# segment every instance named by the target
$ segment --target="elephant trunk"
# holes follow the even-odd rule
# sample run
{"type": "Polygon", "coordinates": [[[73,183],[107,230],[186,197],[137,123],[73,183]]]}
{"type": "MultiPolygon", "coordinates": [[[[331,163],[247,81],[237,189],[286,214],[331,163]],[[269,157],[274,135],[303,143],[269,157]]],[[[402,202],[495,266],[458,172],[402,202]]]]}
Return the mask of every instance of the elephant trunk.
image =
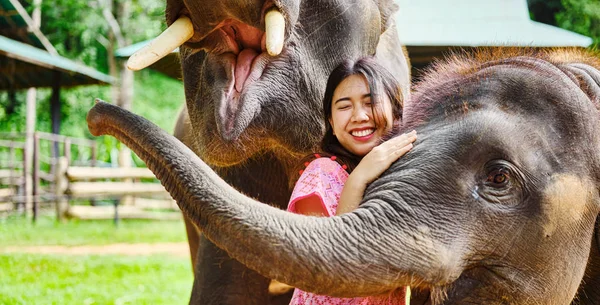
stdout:
{"type": "Polygon", "coordinates": [[[226,251],[234,258],[263,275],[311,292],[346,297],[373,295],[390,291],[418,282],[441,283],[449,280],[439,276],[444,269],[444,259],[440,258],[443,253],[434,243],[394,227],[394,215],[389,215],[377,208],[362,208],[339,217],[323,218],[292,214],[253,200],[236,191],[211,170],[204,162],[182,143],[150,122],[119,107],[99,101],[89,112],[87,118],[89,129],[93,135],[110,134],[131,148],[155,174],[176,201],[182,211],[200,228],[207,238],[226,251]]]}

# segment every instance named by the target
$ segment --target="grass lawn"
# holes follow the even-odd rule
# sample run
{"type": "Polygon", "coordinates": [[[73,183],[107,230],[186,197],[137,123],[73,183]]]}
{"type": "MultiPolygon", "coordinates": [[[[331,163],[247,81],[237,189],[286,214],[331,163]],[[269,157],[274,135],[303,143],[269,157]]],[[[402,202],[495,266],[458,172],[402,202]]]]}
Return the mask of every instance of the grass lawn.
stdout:
{"type": "Polygon", "coordinates": [[[13,217],[6,219],[0,219],[0,248],[6,246],[62,245],[66,246],[83,245],[98,245],[116,243],[148,243],[171,242],[187,242],[184,221],[155,221],[133,220],[121,220],[117,226],[110,220],[100,220],[96,221],[88,220],[83,221],[73,220],[63,224],[56,222],[54,217],[41,217],[36,224],[32,224],[30,219],[22,217],[13,217]]]}
{"type": "Polygon", "coordinates": [[[163,255],[136,257],[118,256],[67,256],[16,254],[0,254],[0,304],[144,304],[187,304],[193,280],[189,259],[168,257],[163,255]]]}
{"type": "Polygon", "coordinates": [[[142,221],[122,220],[117,227],[110,221],[80,221],[72,220],[65,224],[56,223],[53,218],[41,218],[35,226],[30,220],[18,216],[6,219],[0,219],[0,305],[11,304],[187,304],[193,281],[193,277],[189,258],[164,254],[157,254],[145,256],[97,255],[55,255],[28,253],[2,253],[2,247],[49,245],[66,246],[104,245],[116,243],[141,243],[186,242],[186,236],[183,221],[142,221]]]}

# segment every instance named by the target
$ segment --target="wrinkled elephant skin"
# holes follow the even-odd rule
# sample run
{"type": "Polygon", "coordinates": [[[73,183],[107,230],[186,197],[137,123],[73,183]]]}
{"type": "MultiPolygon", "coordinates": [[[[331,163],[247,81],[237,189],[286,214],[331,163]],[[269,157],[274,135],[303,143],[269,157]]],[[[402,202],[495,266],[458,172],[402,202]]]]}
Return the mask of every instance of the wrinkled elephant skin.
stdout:
{"type": "MultiPolygon", "coordinates": [[[[194,36],[180,47],[180,53],[187,106],[180,118],[174,134],[204,160],[231,185],[248,195],[271,205],[284,208],[291,194],[290,179],[300,158],[312,151],[321,139],[323,132],[321,101],[329,72],[343,60],[374,54],[386,67],[393,67],[393,73],[401,83],[405,93],[409,92],[410,77],[407,59],[397,35],[393,15],[397,9],[392,0],[353,0],[349,1],[329,0],[276,0],[272,1],[242,0],[169,1],[167,3],[167,23],[171,24],[182,16],[189,16],[193,24],[194,36]],[[265,49],[265,14],[274,8],[281,12],[285,19],[284,41],[281,53],[271,57],[265,49]]],[[[275,300],[267,292],[269,280],[248,269],[206,240],[187,219],[187,231],[196,272],[191,304],[286,304],[289,296],[275,300]]]]}
{"type": "Polygon", "coordinates": [[[123,141],[144,159],[176,200],[185,214],[199,227],[208,238],[234,258],[261,274],[312,292],[347,297],[387,293],[409,284],[416,290],[429,291],[429,298],[418,304],[453,304],[586,305],[599,304],[600,262],[595,224],[600,208],[599,188],[600,184],[600,73],[598,60],[580,51],[556,51],[545,53],[523,50],[484,53],[468,58],[452,58],[428,73],[404,107],[403,130],[417,129],[419,137],[414,148],[367,188],[362,205],[357,210],[341,216],[322,218],[292,214],[266,205],[238,193],[181,143],[139,118],[107,104],[98,104],[87,117],[93,134],[111,134],[123,141]]]}

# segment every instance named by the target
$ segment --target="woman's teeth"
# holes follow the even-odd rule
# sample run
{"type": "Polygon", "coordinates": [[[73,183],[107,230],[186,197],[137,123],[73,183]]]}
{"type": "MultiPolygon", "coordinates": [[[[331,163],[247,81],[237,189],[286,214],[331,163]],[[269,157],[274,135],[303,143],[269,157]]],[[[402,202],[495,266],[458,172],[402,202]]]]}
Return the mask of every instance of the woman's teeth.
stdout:
{"type": "Polygon", "coordinates": [[[364,130],[356,131],[352,131],[351,134],[356,137],[362,137],[367,136],[375,132],[375,129],[366,129],[364,130]]]}

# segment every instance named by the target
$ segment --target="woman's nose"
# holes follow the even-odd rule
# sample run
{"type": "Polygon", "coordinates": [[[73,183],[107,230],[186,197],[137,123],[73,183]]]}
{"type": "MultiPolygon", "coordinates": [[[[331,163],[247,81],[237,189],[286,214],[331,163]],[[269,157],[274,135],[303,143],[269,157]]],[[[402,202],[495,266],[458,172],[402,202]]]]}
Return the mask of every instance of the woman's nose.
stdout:
{"type": "Polygon", "coordinates": [[[353,114],[352,119],[353,121],[358,122],[368,121],[369,120],[369,116],[366,110],[362,107],[357,107],[353,114]]]}

